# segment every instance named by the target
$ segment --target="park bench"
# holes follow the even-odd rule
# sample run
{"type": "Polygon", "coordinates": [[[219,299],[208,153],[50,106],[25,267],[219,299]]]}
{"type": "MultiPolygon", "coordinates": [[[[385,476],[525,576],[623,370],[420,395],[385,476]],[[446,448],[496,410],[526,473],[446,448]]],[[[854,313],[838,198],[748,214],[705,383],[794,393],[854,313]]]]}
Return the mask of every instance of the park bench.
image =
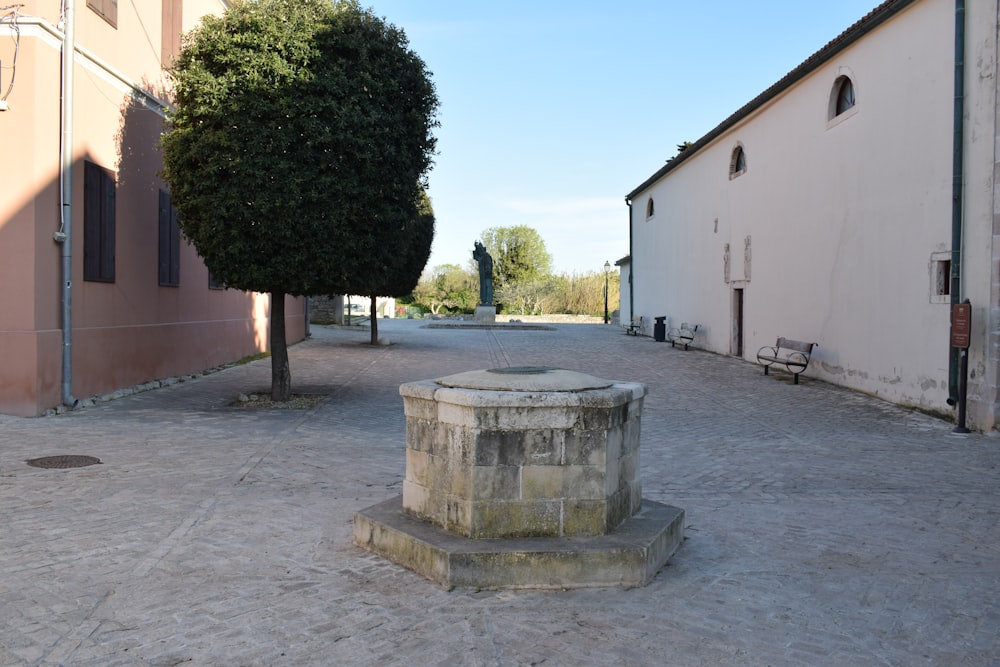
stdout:
{"type": "Polygon", "coordinates": [[[642,332],[644,324],[644,318],[640,316],[641,317],[632,317],[630,324],[626,328],[626,333],[629,335],[637,335],[642,332]]]}
{"type": "Polygon", "coordinates": [[[768,371],[771,365],[783,366],[785,370],[794,375],[794,384],[799,384],[799,375],[806,370],[809,363],[812,351],[816,344],[778,337],[775,346],[767,346],[761,347],[757,354],[757,359],[764,367],[764,374],[769,375],[768,371]]]}
{"type": "Polygon", "coordinates": [[[693,340],[698,329],[699,325],[691,325],[687,323],[682,323],[679,328],[673,328],[668,331],[667,338],[673,347],[678,343],[683,344],[685,350],[688,350],[689,345],[693,340]]]}

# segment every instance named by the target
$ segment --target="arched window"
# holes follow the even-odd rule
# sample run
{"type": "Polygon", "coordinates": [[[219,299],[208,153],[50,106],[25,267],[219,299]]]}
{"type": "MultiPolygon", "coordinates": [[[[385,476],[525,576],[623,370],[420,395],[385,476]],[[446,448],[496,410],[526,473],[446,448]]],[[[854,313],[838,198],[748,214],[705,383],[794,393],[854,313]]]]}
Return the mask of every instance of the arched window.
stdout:
{"type": "Polygon", "coordinates": [[[747,170],[746,155],[742,145],[738,144],[734,149],[732,153],[729,172],[729,175],[731,179],[741,175],[747,170]]]}
{"type": "Polygon", "coordinates": [[[650,197],[647,202],[646,213],[646,218],[649,219],[653,217],[655,212],[654,201],[652,197],[650,197]]]}
{"type": "Polygon", "coordinates": [[[828,106],[828,121],[839,121],[851,115],[855,109],[856,101],[856,90],[853,78],[847,68],[841,68],[842,74],[838,75],[834,81],[830,94],[828,106]]]}
{"type": "Polygon", "coordinates": [[[839,115],[851,108],[855,106],[855,92],[853,83],[849,77],[842,76],[837,79],[836,90],[835,115],[839,115]]]}

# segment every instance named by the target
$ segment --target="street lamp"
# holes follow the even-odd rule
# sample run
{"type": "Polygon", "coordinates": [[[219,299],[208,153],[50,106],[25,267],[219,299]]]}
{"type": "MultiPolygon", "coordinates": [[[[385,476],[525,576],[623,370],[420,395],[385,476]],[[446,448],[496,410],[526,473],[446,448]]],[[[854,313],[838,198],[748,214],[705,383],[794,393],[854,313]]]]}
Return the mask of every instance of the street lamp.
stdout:
{"type": "Polygon", "coordinates": [[[610,263],[607,260],[604,265],[605,280],[604,293],[604,323],[608,324],[610,320],[609,318],[608,305],[608,294],[609,290],[608,285],[609,274],[611,267],[610,263]]]}

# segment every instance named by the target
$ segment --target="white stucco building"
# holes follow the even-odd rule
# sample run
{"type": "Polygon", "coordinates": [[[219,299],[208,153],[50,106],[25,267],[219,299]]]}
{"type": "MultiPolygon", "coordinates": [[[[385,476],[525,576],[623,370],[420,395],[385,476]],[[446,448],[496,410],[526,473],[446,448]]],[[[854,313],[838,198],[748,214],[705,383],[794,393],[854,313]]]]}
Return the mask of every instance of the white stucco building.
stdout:
{"type": "Polygon", "coordinates": [[[1000,128],[997,109],[998,3],[994,0],[888,0],[646,179],[628,195],[630,254],[623,262],[622,319],[666,316],[669,324],[698,323],[699,347],[753,361],[757,350],[782,336],[819,344],[806,375],[867,392],[898,403],[945,413],[956,394],[958,363],[950,338],[951,304],[972,301],[968,425],[989,431],[997,425],[1000,372],[1000,128]]]}

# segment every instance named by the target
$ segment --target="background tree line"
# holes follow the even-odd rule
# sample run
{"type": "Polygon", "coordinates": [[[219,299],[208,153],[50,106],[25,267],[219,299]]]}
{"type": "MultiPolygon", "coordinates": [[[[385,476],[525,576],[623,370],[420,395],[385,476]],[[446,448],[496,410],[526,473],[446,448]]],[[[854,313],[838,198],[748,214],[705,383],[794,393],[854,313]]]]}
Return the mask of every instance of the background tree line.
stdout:
{"type": "MultiPolygon", "coordinates": [[[[581,274],[553,273],[551,256],[538,232],[530,227],[522,226],[489,228],[482,233],[481,241],[495,261],[493,274],[495,301],[499,313],[530,315],[553,314],[571,314],[603,316],[605,304],[604,292],[606,276],[600,271],[581,274]]],[[[478,269],[471,259],[464,267],[457,264],[442,264],[424,273],[412,295],[413,303],[434,314],[474,312],[479,298],[478,269]]],[[[609,312],[618,309],[620,284],[618,270],[611,270],[607,276],[609,312]]]]}

